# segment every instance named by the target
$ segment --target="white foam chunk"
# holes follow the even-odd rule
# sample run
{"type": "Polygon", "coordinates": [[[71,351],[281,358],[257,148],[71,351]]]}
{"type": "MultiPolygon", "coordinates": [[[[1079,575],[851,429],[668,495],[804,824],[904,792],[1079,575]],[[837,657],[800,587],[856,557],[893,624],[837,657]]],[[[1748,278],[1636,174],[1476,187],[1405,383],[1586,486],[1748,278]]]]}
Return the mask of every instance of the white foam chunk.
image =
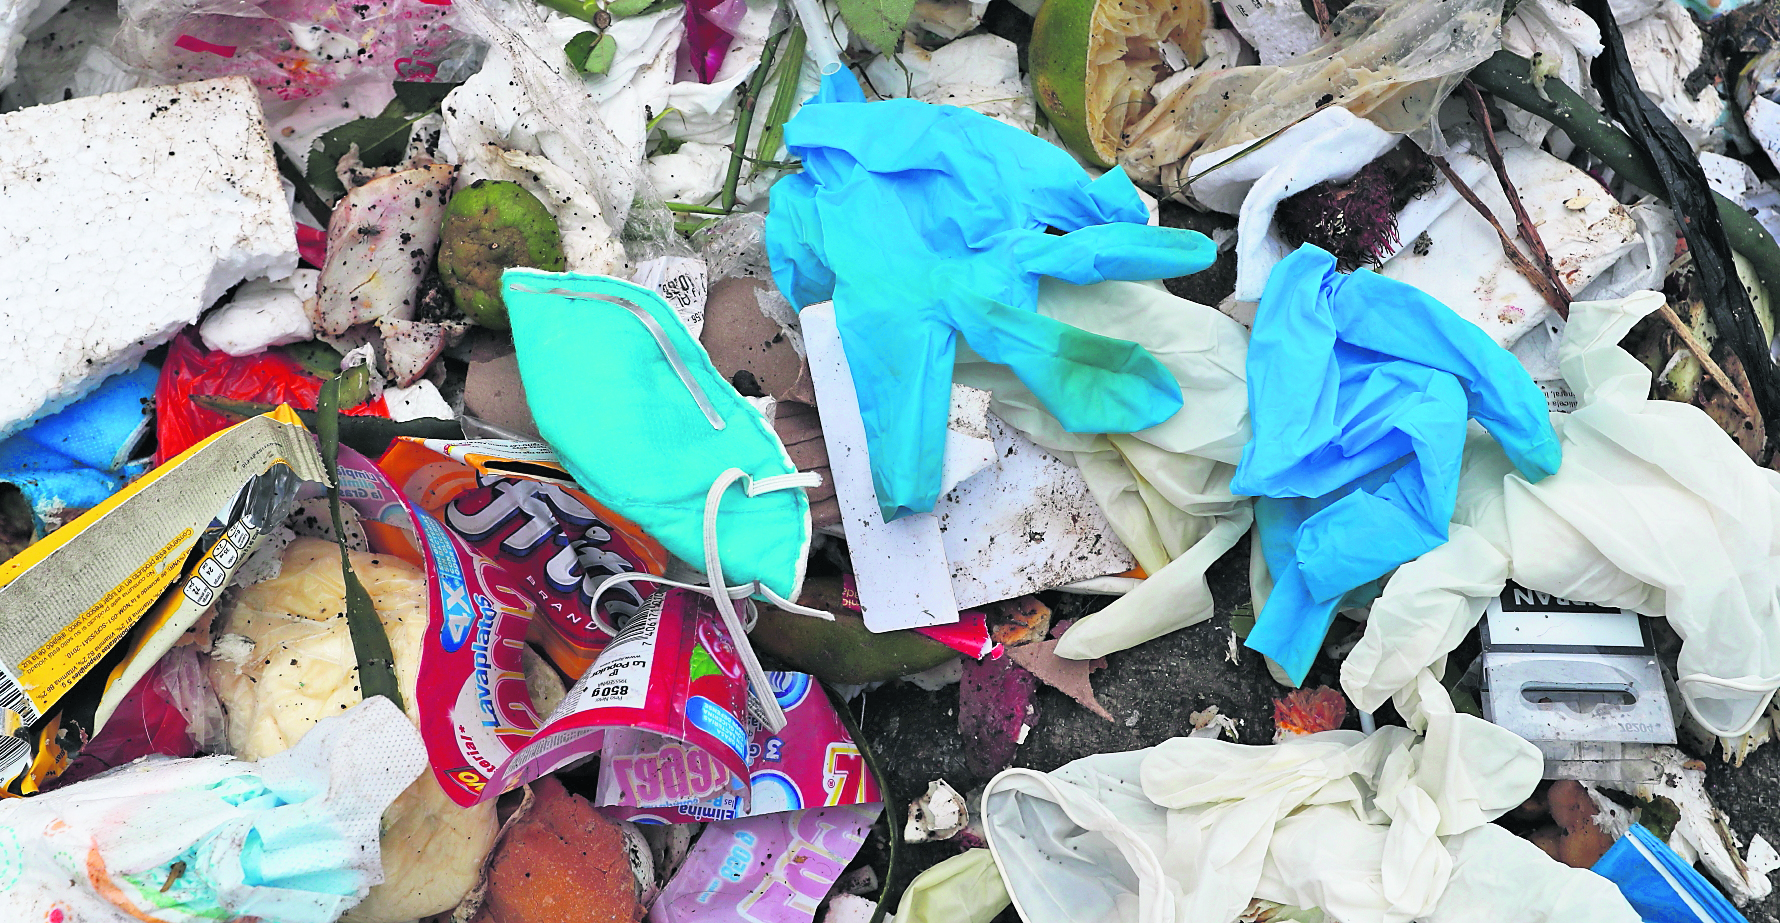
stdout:
{"type": "Polygon", "coordinates": [[[294,222],[283,195],[255,89],[242,77],[128,91],[24,109],[0,116],[0,315],[0,367],[5,367],[7,387],[0,389],[0,438],[84,396],[105,377],[135,366],[149,350],[199,318],[202,311],[238,282],[252,277],[286,278],[298,265],[294,222]]]}

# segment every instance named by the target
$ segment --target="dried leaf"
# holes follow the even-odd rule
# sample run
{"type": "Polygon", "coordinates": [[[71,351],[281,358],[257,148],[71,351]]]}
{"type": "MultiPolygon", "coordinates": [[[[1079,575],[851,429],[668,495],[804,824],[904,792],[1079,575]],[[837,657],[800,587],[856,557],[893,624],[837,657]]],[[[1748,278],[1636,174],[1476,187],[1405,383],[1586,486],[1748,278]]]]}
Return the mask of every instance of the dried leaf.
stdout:
{"type": "Polygon", "coordinates": [[[1093,662],[1061,658],[1055,652],[1058,640],[1046,641],[1009,648],[1008,656],[1026,670],[1047,684],[1069,696],[1084,707],[1109,721],[1115,721],[1114,716],[1101,705],[1095,696],[1089,677],[1094,667],[1093,662]]]}
{"type": "Polygon", "coordinates": [[[980,778],[987,778],[1012,764],[1022,727],[1036,718],[1032,700],[1036,680],[1006,655],[978,661],[965,660],[959,695],[959,729],[966,742],[966,762],[969,769],[980,778]]]}

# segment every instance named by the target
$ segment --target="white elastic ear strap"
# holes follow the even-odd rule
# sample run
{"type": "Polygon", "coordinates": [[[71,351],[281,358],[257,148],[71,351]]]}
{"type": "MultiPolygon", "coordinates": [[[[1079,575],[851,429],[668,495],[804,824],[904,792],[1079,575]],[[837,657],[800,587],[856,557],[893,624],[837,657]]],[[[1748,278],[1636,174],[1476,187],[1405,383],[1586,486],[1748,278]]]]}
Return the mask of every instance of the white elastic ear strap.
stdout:
{"type": "MultiPolygon", "coordinates": [[[[750,497],[774,491],[819,486],[822,478],[815,472],[799,472],[754,480],[741,470],[732,468],[720,475],[707,494],[704,517],[705,570],[710,586],[702,586],[670,580],[643,572],[628,572],[611,575],[600,584],[593,595],[595,601],[601,599],[609,588],[620,583],[642,581],[699,592],[713,599],[727,629],[733,637],[763,718],[772,732],[783,730],[786,719],[748,637],[734,601],[759,593],[781,610],[832,621],[833,615],[825,611],[801,606],[786,600],[757,582],[736,586],[726,585],[718,552],[717,518],[722,496],[730,485],[739,480],[743,481],[745,493],[750,497]]],[[[608,634],[616,635],[617,631],[596,604],[591,614],[597,625],[608,634]]]]}

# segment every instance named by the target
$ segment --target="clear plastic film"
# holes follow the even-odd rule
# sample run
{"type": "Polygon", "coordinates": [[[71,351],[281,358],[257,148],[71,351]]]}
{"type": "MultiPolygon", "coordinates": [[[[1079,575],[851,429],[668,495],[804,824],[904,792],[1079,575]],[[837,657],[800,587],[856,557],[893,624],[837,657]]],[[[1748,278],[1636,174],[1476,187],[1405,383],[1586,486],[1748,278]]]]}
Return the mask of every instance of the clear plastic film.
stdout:
{"type": "Polygon", "coordinates": [[[1417,133],[1424,146],[1440,149],[1436,110],[1466,72],[1499,49],[1500,4],[1494,0],[1450,0],[1438,4],[1415,0],[1373,1],[1350,5],[1334,22],[1335,38],[1282,66],[1246,66],[1211,72],[1178,88],[1130,131],[1132,142],[1119,159],[1135,179],[1161,185],[1174,194],[1185,194],[1185,160],[1197,149],[1211,150],[1263,138],[1332,103],[1371,120],[1389,132],[1417,133]]]}

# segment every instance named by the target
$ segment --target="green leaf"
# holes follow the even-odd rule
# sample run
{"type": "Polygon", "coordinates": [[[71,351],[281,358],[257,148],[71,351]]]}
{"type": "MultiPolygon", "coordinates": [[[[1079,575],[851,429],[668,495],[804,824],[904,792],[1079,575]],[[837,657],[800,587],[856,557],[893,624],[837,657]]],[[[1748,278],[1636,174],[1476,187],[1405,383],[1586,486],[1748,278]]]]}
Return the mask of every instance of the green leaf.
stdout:
{"type": "Polygon", "coordinates": [[[839,11],[847,26],[864,41],[879,52],[888,54],[893,52],[913,11],[915,0],[838,0],[839,11]]]}
{"type": "Polygon", "coordinates": [[[357,662],[362,697],[367,700],[378,695],[386,696],[399,708],[405,707],[394,672],[393,655],[388,638],[370,595],[352,569],[347,547],[340,508],[338,464],[340,379],[334,378],[324,383],[318,396],[317,429],[321,452],[329,480],[328,495],[332,522],[340,551],[345,594],[347,623],[357,662]]]}
{"type": "Polygon", "coordinates": [[[585,61],[590,51],[601,36],[601,33],[589,30],[578,33],[565,44],[564,51],[571,65],[579,70],[581,62],[585,61]]]}
{"type": "Polygon", "coordinates": [[[571,40],[570,45],[587,35],[595,35],[584,55],[579,55],[567,48],[571,64],[581,73],[589,75],[604,75],[609,71],[615,61],[618,46],[616,40],[609,34],[582,33],[571,40]]]}
{"type": "Polygon", "coordinates": [[[622,18],[646,15],[680,6],[682,0],[613,0],[604,9],[615,18],[622,18]]]}
{"type": "Polygon", "coordinates": [[[395,101],[400,103],[407,114],[426,114],[438,109],[446,95],[462,84],[447,82],[396,81],[394,85],[395,91],[395,101]]]}
{"type": "Polygon", "coordinates": [[[325,133],[317,140],[309,156],[305,175],[316,192],[338,196],[345,192],[335,173],[339,161],[355,142],[358,146],[360,160],[366,167],[385,167],[398,165],[405,152],[412,126],[419,116],[379,115],[349,122],[325,133]]]}

